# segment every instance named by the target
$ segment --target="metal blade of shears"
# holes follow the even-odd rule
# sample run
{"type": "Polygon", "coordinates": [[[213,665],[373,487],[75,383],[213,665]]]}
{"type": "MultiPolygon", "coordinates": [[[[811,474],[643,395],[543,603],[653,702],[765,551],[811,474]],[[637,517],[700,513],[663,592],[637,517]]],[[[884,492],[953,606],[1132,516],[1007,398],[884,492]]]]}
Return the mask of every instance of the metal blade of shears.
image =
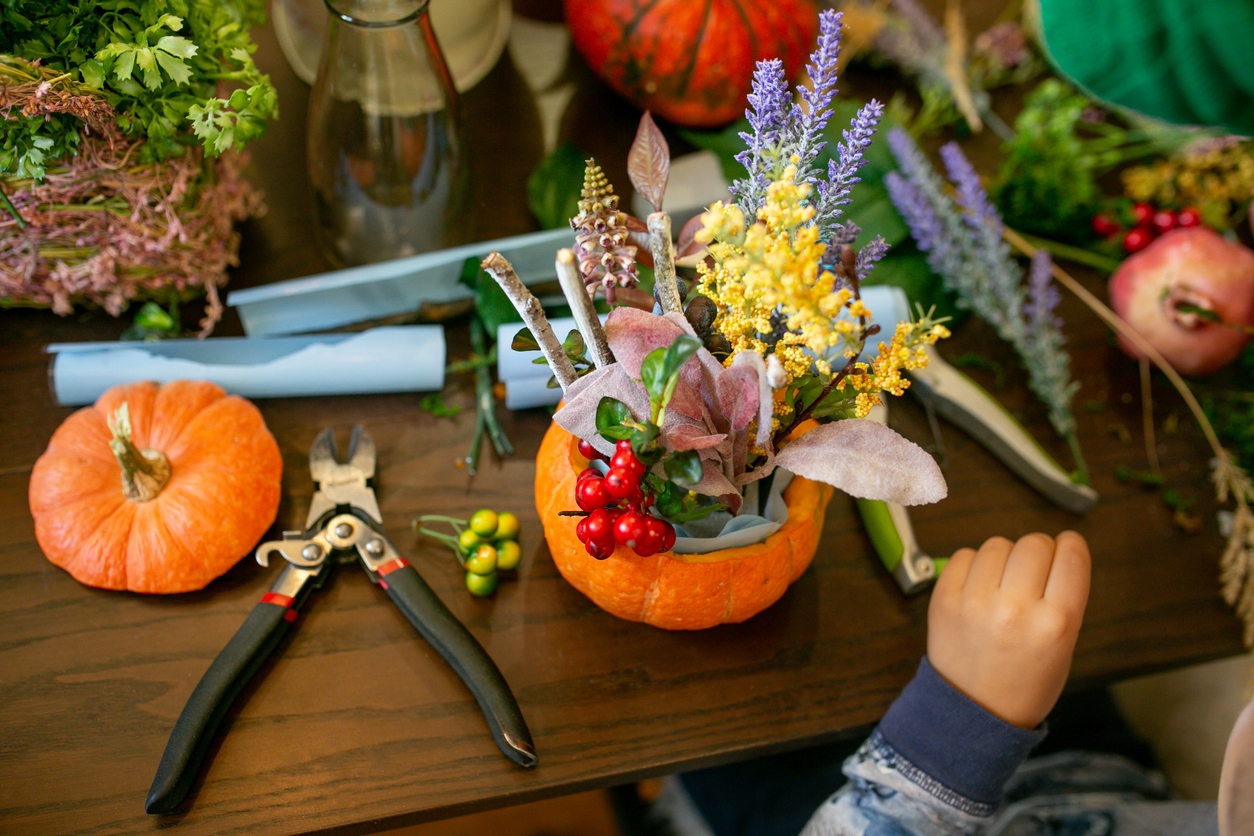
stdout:
{"type": "Polygon", "coordinates": [[[351,506],[368,515],[376,523],[382,523],[382,518],[373,489],[367,483],[375,475],[376,451],[372,436],[359,424],[353,430],[347,464],[342,462],[338,454],[333,428],[326,428],[316,437],[310,449],[309,462],[311,477],[317,486],[311,501],[306,526],[311,528],[329,511],[341,506],[351,506]]]}

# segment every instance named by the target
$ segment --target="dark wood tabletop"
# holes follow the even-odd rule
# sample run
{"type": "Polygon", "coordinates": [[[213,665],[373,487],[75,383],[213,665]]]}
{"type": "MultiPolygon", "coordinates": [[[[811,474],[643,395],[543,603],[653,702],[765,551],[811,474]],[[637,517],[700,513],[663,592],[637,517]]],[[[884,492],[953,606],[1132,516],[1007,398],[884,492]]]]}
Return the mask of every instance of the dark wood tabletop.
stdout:
{"type": "MultiPolygon", "coordinates": [[[[283,497],[270,537],[302,526],[311,490],[306,463],[309,444],[323,427],[367,426],[379,450],[377,492],[388,535],[494,658],[512,686],[533,735],[540,764],[525,771],[499,755],[470,691],[357,566],[347,565],[306,604],[292,631],[222,723],[188,802],[170,816],[146,816],[143,801],[173,723],[202,674],[278,574],[247,558],[199,593],[151,597],[86,588],[44,558],[35,540],[26,494],[32,465],[70,409],[55,405],[48,388],[48,342],[117,339],[126,322],[95,311],[60,317],[42,310],[4,310],[0,314],[0,830],[7,834],[233,834],[362,833],[742,759],[865,733],[911,676],[924,648],[928,595],[904,596],[877,560],[848,497],[832,500],[815,562],[775,606],[745,623],[697,632],[668,632],[617,619],[602,612],[560,578],[546,549],[533,503],[534,456],[549,419],[545,411],[498,412],[518,452],[502,461],[488,456],[476,478],[458,467],[473,432],[472,381],[450,375],[444,399],[463,408],[455,417],[435,417],[418,406],[424,393],[256,400],[284,455],[283,497]],[[516,511],[522,521],[523,562],[517,576],[487,600],[470,597],[449,551],[415,535],[410,523],[423,512],[465,516],[481,505],[516,511]]],[[[1159,424],[1177,414],[1178,430],[1157,436],[1165,475],[1206,523],[1199,534],[1181,531],[1160,495],[1115,479],[1118,466],[1144,467],[1138,375],[1096,318],[1068,296],[1061,308],[1080,391],[1076,401],[1080,436],[1101,501],[1084,517],[1059,510],[1023,484],[971,438],[942,423],[950,497],[912,513],[920,543],[942,556],[993,535],[1074,529],[1087,536],[1094,552],[1092,594],[1074,665],[1072,687],[1099,684],[1241,652],[1239,623],[1219,597],[1216,566],[1221,548],[1207,476],[1208,450],[1178,401],[1160,380],[1155,391],[1159,424]]],[[[282,119],[252,149],[251,178],[267,192],[268,215],[244,225],[241,261],[229,288],[253,286],[327,270],[311,241],[303,132],[306,93],[264,29],[258,59],[280,88],[282,119]]],[[[474,213],[483,239],[533,230],[525,205],[525,177],[545,151],[535,100],[508,55],[466,99],[480,198],[474,213]]],[[[639,117],[571,62],[579,88],[559,129],[581,135],[614,177],[639,117]]],[[[996,394],[1062,462],[1069,459],[1003,346],[979,323],[967,322],[944,350],[951,356],[976,351],[1002,360],[1010,376],[996,394]]],[[[894,404],[892,424],[906,436],[931,445],[926,415],[908,396],[894,404]]],[[[466,351],[464,320],[447,324],[451,355],[466,351]]],[[[243,333],[230,310],[215,334],[243,333]]],[[[1101,277],[1078,274],[1096,291],[1101,277]]]]}

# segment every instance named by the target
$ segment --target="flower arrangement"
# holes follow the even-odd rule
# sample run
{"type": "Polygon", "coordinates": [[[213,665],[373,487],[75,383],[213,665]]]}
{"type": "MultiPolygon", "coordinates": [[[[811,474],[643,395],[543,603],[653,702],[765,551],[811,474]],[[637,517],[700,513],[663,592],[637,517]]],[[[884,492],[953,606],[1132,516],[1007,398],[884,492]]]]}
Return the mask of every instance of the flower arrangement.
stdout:
{"type": "Polygon", "coordinates": [[[860,230],[840,218],[883,107],[873,100],[859,111],[825,172],[814,168],[835,90],[842,17],[830,10],[821,14],[817,48],[808,67],[810,82],[793,101],[779,61],[760,62],[754,77],[743,161],[750,176],[734,185],[735,203],[717,203],[679,236],[680,255],[709,249],[692,290],[676,277],[669,217],[660,208],[670,154],[647,113],[627,163],[635,187],[656,209],[643,224],[623,215],[598,169],[590,161],[576,229],[577,247],[557,253],[558,274],[583,340],[559,344],[538,306],[502,257],[494,253],[482,263],[518,308],[564,391],[565,404],[553,421],[583,442],[579,448],[589,460],[606,459],[607,473],[591,469],[580,477],[601,486],[575,489],[585,548],[593,557],[609,557],[617,543],[647,556],[666,540],[665,532],[639,543],[654,514],[681,525],[717,511],[732,515],[759,512],[746,501],[747,489],[782,468],[858,496],[907,504],[937,502],[947,494],[942,475],[929,454],[866,415],[884,393],[899,394],[909,385],[900,372],[926,364],[925,347],[948,334],[943,324],[927,314],[882,328],[861,300],[860,285],[886,248],[878,238],[856,251],[852,245],[860,230]],[[631,229],[647,228],[655,278],[653,311],[622,304],[612,308],[602,328],[588,291],[606,288],[610,302],[636,278],[631,229]],[[608,510],[618,524],[606,524],[598,510],[608,510]]]}
{"type": "Polygon", "coordinates": [[[135,298],[171,302],[201,294],[208,296],[202,332],[207,334],[222,313],[216,289],[226,282],[225,268],[236,263],[238,240],[232,223],[260,212],[260,196],[242,179],[243,160],[234,152],[262,132],[277,110],[276,91],[254,65],[248,26],[263,20],[265,4],[257,0],[174,0],[106,0],[93,4],[16,0],[0,5],[0,120],[0,305],[46,306],[65,316],[77,304],[98,304],[116,316],[135,298]]]}

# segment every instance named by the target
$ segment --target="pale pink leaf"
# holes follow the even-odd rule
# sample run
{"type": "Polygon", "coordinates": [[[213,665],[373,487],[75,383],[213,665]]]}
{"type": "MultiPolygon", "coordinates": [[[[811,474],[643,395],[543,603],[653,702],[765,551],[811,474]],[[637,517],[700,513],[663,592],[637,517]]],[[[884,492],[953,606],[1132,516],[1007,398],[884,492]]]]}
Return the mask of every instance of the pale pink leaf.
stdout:
{"type": "Polygon", "coordinates": [[[655,211],[661,211],[663,199],[669,174],[670,160],[669,149],[665,138],[647,110],[640,121],[637,133],[630,149],[627,161],[628,174],[637,192],[649,201],[655,211]]]}
{"type": "Polygon", "coordinates": [[[881,500],[906,505],[917,505],[937,502],[947,496],[947,487],[939,468],[933,458],[917,445],[877,422],[864,419],[847,419],[819,426],[787,444],[775,459],[776,464],[806,478],[828,483],[854,497],[881,500]]]}

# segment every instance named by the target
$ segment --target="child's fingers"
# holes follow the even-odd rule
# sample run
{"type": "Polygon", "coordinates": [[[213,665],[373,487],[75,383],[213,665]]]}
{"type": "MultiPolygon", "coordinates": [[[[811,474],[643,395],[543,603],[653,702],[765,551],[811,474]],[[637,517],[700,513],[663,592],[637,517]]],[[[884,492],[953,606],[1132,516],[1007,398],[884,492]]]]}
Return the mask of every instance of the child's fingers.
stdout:
{"type": "Polygon", "coordinates": [[[1016,542],[1009,555],[1000,585],[1002,590],[1022,596],[1030,600],[1038,600],[1043,597],[1050,573],[1055,551],[1054,539],[1042,533],[1035,533],[1024,536],[1016,542]]]}
{"type": "Polygon", "coordinates": [[[936,582],[937,590],[960,592],[966,583],[969,571],[976,554],[975,550],[971,548],[963,548],[953,554],[946,563],[936,582]]]}
{"type": "Polygon", "coordinates": [[[965,590],[989,592],[996,590],[1000,585],[1013,543],[1004,537],[991,537],[980,547],[973,561],[964,585],[965,590]]]}
{"type": "Polygon", "coordinates": [[[1054,557],[1044,594],[1045,599],[1064,607],[1082,617],[1090,591],[1091,559],[1087,543],[1081,535],[1068,531],[1059,535],[1056,543],[1054,557]]]}

